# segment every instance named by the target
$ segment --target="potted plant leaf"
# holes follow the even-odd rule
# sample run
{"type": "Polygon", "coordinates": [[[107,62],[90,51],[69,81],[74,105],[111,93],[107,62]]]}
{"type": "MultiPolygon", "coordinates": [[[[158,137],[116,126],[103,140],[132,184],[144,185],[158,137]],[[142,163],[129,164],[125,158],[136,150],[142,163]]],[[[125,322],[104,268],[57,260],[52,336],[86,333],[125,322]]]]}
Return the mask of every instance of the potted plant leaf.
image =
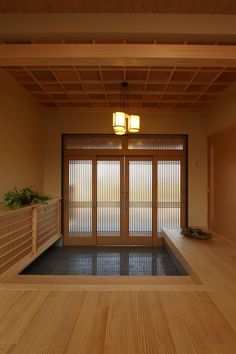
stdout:
{"type": "Polygon", "coordinates": [[[33,190],[32,187],[26,187],[20,190],[17,190],[17,188],[4,194],[4,205],[7,207],[11,209],[15,209],[25,205],[31,205],[40,203],[45,204],[46,204],[49,199],[49,197],[44,195],[39,194],[38,192],[33,190]]]}

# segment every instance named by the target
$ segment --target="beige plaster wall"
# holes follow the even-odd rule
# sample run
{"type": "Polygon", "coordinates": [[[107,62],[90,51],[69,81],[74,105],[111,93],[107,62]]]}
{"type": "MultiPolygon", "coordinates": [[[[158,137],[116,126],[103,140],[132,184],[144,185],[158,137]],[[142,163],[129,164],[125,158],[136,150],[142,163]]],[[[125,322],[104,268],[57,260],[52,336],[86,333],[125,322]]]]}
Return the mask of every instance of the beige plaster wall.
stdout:
{"type": "Polygon", "coordinates": [[[0,166],[0,202],[3,195],[3,193],[15,187],[19,188],[32,185],[38,190],[42,190],[43,184],[43,138],[42,140],[43,124],[41,110],[37,104],[27,97],[25,93],[17,88],[3,77],[0,77],[0,166]]]}
{"type": "Polygon", "coordinates": [[[220,101],[208,112],[207,125],[207,132],[209,136],[209,141],[210,149],[209,158],[211,167],[209,171],[210,175],[210,186],[211,196],[209,205],[210,209],[209,214],[209,226],[210,228],[230,241],[236,244],[236,221],[235,217],[236,199],[236,89],[229,94],[225,100],[220,101]]]}
{"type": "Polygon", "coordinates": [[[206,119],[206,127],[207,135],[211,135],[213,134],[220,133],[224,130],[227,130],[232,128],[236,123],[236,86],[235,89],[230,92],[227,96],[219,100],[209,111],[205,113],[206,119]]]}

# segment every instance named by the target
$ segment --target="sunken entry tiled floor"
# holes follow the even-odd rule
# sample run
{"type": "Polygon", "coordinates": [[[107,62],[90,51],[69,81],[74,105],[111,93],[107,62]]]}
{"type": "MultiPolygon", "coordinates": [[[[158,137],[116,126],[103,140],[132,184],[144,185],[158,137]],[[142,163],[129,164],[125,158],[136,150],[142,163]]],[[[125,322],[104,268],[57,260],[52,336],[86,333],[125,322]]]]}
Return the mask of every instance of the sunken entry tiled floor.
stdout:
{"type": "Polygon", "coordinates": [[[182,275],[186,274],[181,268],[176,259],[167,251],[165,247],[125,247],[116,246],[90,247],[58,247],[52,246],[39,257],[34,262],[21,272],[21,274],[48,275],[95,275],[103,276],[107,275],[114,276],[126,275],[131,276],[146,276],[182,275]]]}

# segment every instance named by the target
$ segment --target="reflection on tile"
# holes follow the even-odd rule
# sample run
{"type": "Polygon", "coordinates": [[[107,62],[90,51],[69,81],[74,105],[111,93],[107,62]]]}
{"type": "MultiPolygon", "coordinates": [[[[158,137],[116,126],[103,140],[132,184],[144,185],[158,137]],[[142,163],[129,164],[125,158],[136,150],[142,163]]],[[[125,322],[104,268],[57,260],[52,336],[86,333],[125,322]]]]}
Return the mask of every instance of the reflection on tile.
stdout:
{"type": "Polygon", "coordinates": [[[152,254],[144,254],[146,253],[140,254],[130,253],[129,256],[129,275],[134,276],[140,275],[144,275],[148,276],[152,275],[152,254]]]}
{"type": "MultiPolygon", "coordinates": [[[[73,257],[73,261],[72,266],[75,272],[78,272],[78,274],[83,275],[91,275],[92,273],[92,256],[87,254],[88,255],[78,255],[77,257],[73,257]]],[[[70,268],[71,270],[71,267],[70,268]]]]}
{"type": "Polygon", "coordinates": [[[127,246],[119,247],[121,246],[74,247],[56,247],[52,246],[39,257],[20,274],[51,275],[84,275],[115,276],[126,275],[130,276],[185,275],[186,273],[181,271],[181,267],[178,267],[178,261],[167,251],[165,247],[147,247],[139,246],[135,247],[127,246]]]}
{"type": "Polygon", "coordinates": [[[97,275],[120,275],[120,254],[118,253],[98,253],[97,256],[97,275]]]}

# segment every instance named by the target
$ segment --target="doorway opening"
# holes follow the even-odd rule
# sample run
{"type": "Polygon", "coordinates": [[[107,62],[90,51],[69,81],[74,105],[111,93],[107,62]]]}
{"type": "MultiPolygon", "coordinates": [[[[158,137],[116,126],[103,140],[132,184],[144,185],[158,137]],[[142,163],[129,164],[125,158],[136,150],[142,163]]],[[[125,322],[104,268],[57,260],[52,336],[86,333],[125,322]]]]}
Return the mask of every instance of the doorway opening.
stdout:
{"type": "Polygon", "coordinates": [[[63,135],[64,174],[63,178],[64,204],[63,212],[64,216],[64,245],[160,245],[163,228],[174,228],[185,227],[187,218],[186,203],[187,178],[186,172],[187,137],[182,135],[173,136],[151,135],[117,137],[113,135],[74,135],[63,135]]]}

